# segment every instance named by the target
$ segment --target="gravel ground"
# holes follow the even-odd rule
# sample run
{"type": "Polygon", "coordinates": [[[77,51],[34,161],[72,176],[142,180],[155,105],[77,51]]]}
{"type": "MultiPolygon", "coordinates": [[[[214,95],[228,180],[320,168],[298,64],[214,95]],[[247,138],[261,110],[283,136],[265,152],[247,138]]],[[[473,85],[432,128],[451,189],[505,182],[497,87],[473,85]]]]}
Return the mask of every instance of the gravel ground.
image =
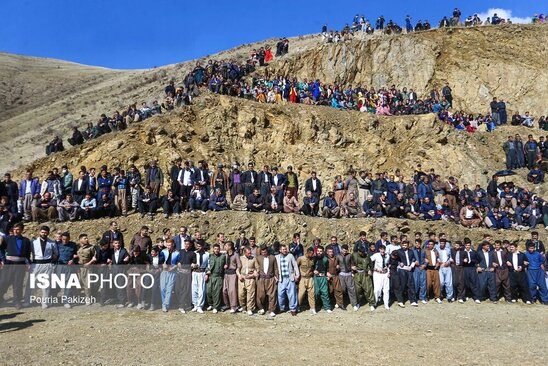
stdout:
{"type": "Polygon", "coordinates": [[[167,365],[171,364],[214,365],[270,365],[417,364],[447,362],[462,365],[503,365],[507,364],[536,365],[546,364],[547,358],[545,351],[548,341],[548,307],[540,305],[475,303],[438,305],[431,302],[416,308],[393,308],[388,311],[381,307],[372,313],[366,307],[357,312],[337,310],[332,314],[320,312],[316,317],[304,312],[293,318],[288,314],[282,314],[270,321],[266,316],[222,313],[201,315],[193,313],[182,315],[177,310],[166,313],[93,306],[68,309],[56,307],[45,310],[34,308],[16,311],[11,308],[0,308],[0,364],[7,365],[53,364],[86,365],[167,365]]]}

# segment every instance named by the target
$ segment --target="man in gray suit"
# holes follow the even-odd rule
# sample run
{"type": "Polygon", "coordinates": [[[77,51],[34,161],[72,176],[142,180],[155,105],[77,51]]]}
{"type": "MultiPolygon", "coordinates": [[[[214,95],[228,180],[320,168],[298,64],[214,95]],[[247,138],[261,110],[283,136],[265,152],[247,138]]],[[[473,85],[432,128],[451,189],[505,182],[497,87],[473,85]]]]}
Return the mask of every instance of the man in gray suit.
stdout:
{"type": "Polygon", "coordinates": [[[300,274],[296,261],[293,255],[289,253],[288,249],[286,245],[280,245],[280,254],[276,255],[277,266],[279,271],[278,290],[278,301],[280,312],[286,312],[286,296],[289,302],[289,309],[293,317],[297,315],[297,299],[296,282],[299,280],[300,274]]]}

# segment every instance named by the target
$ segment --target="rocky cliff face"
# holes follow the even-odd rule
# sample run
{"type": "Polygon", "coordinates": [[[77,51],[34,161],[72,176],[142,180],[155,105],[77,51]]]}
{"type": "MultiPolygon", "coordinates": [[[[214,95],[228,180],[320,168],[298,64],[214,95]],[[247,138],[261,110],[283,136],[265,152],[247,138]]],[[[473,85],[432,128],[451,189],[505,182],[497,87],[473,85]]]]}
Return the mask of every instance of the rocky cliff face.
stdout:
{"type": "Polygon", "coordinates": [[[456,107],[471,112],[488,112],[489,103],[495,96],[509,102],[508,108],[523,113],[527,110],[538,116],[548,113],[544,96],[548,94],[548,62],[547,58],[548,26],[524,25],[506,25],[494,27],[458,28],[443,29],[401,36],[358,37],[347,43],[325,44],[306,51],[296,57],[286,59],[273,63],[266,72],[272,74],[293,75],[299,78],[319,79],[327,82],[380,87],[394,84],[398,86],[412,88],[420,95],[427,94],[436,84],[439,90],[447,82],[452,87],[456,107]]]}

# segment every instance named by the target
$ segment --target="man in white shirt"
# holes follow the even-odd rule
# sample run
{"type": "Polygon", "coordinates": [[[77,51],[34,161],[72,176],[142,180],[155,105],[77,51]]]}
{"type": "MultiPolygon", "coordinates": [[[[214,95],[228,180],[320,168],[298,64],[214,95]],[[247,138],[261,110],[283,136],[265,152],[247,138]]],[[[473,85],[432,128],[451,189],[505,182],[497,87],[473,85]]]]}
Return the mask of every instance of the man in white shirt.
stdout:
{"type": "Polygon", "coordinates": [[[187,203],[183,203],[183,207],[185,207],[184,204],[188,205],[188,201],[192,188],[194,184],[193,178],[194,174],[190,167],[189,161],[186,161],[183,168],[179,171],[178,177],[178,181],[181,188],[180,197],[187,203]]]}
{"type": "Polygon", "coordinates": [[[380,302],[381,292],[383,295],[383,301],[385,309],[389,310],[390,308],[389,303],[390,289],[389,268],[388,263],[389,265],[390,255],[386,253],[386,248],[383,244],[379,246],[379,251],[370,257],[374,265],[373,282],[375,297],[377,304],[380,302]]]}
{"type": "Polygon", "coordinates": [[[453,295],[453,288],[452,273],[451,264],[453,263],[453,259],[451,257],[451,249],[449,245],[447,245],[447,241],[445,238],[441,238],[438,245],[437,249],[439,256],[439,260],[440,266],[439,270],[440,284],[440,290],[445,289],[446,297],[449,302],[452,302],[454,298],[453,295]]]}
{"type": "Polygon", "coordinates": [[[196,250],[195,252],[196,256],[196,263],[191,265],[192,269],[192,301],[194,305],[193,311],[203,314],[203,308],[206,296],[206,285],[207,277],[206,272],[209,265],[209,253],[206,252],[202,242],[196,240],[195,244],[196,250]]]}
{"type": "MultiPolygon", "coordinates": [[[[129,262],[130,258],[129,254],[125,249],[121,247],[121,243],[119,239],[114,239],[111,243],[113,248],[111,262],[112,260],[112,273],[113,277],[126,271],[126,266],[129,262]]],[[[117,301],[116,308],[124,308],[127,298],[127,288],[120,286],[115,286],[117,301]]]]}
{"type": "MultiPolygon", "coordinates": [[[[29,272],[35,276],[42,274],[46,274],[49,278],[51,276],[53,267],[53,262],[57,260],[58,256],[58,249],[56,243],[48,237],[51,229],[47,226],[42,226],[39,233],[39,237],[31,242],[32,263],[29,272]]],[[[46,309],[51,301],[49,296],[50,292],[50,286],[42,290],[42,297],[40,301],[42,309],[46,309]]],[[[25,306],[29,306],[31,301],[35,298],[33,294],[35,290],[30,288],[30,281],[27,281],[25,300],[25,306]]]]}

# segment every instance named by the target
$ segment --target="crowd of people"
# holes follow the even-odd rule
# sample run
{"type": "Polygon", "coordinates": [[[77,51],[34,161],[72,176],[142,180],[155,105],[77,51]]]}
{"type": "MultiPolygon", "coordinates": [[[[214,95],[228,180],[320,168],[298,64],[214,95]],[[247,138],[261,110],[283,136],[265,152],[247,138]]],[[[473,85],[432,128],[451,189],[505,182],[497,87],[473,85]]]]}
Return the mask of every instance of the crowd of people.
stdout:
{"type": "Polygon", "coordinates": [[[534,15],[532,19],[532,23],[535,24],[540,24],[545,22],[546,20],[546,18],[544,14],[542,13],[540,14],[534,14],[534,15]]]}
{"type": "Polygon", "coordinates": [[[52,240],[49,226],[41,226],[37,238],[23,237],[24,226],[21,222],[14,226],[10,235],[0,239],[0,303],[9,287],[13,288],[13,306],[17,308],[39,304],[44,309],[58,303],[69,309],[77,288],[65,285],[61,302],[51,288],[46,286],[38,300],[36,288],[24,284],[27,270],[31,276],[79,275],[84,296],[81,305],[114,305],[118,308],[130,308],[168,311],[176,308],[183,314],[194,312],[202,314],[206,311],[267,315],[271,317],[287,312],[293,316],[308,310],[314,316],[321,308],[327,313],[346,310],[349,306],[357,312],[363,305],[374,311],[381,306],[390,311],[393,302],[403,309],[408,301],[412,307],[433,301],[437,304],[468,301],[497,303],[503,298],[509,305],[520,300],[529,305],[535,302],[548,305],[548,264],[543,243],[535,231],[525,243],[525,251],[520,253],[517,242],[494,240],[487,234],[475,248],[469,238],[452,241],[443,233],[428,233],[427,238],[417,231],[413,237],[381,234],[379,240],[368,242],[367,233],[362,231],[354,245],[340,244],[337,236],[331,236],[325,246],[319,237],[306,246],[297,232],[290,243],[258,244],[258,240],[241,231],[236,241],[231,241],[222,233],[218,233],[213,244],[207,243],[202,232],[189,233],[184,225],[174,237],[168,229],[153,246],[148,227],[143,226],[128,243],[114,220],[96,245],[91,244],[87,234],[78,234],[78,243],[72,242],[70,232],[58,232],[52,240]],[[101,286],[88,280],[90,274],[131,274],[135,280],[128,286],[101,286]],[[148,282],[141,282],[147,276],[148,282]]]}
{"type": "MultiPolygon", "coordinates": [[[[165,96],[164,102],[160,103],[156,99],[152,103],[142,102],[140,107],[135,103],[130,105],[120,113],[117,109],[110,117],[103,113],[96,124],[88,123],[86,129],[82,132],[77,126],[73,127],[71,137],[66,140],[73,146],[82,144],[87,141],[111,132],[124,130],[133,123],[140,122],[155,115],[171,111],[176,107],[191,104],[193,98],[200,95],[200,88],[205,86],[220,93],[226,94],[246,76],[250,75],[259,67],[265,66],[276,57],[281,57],[289,53],[289,39],[281,38],[276,44],[275,57],[272,53],[270,46],[253,49],[248,59],[244,62],[238,62],[229,60],[223,61],[209,60],[206,65],[197,62],[193,70],[184,77],[182,83],[176,86],[174,80],[164,88],[165,96]]],[[[46,146],[46,155],[65,150],[62,139],[56,135],[46,146]]]]}
{"type": "Polygon", "coordinates": [[[507,141],[501,146],[506,156],[506,166],[508,170],[524,168],[528,168],[529,172],[527,176],[528,181],[535,184],[544,183],[544,172],[541,168],[542,160],[547,159],[548,161],[548,142],[544,136],[540,136],[538,141],[534,139],[533,135],[528,135],[527,141],[523,142],[520,135],[516,134],[515,136],[509,135],[507,141]]]}
{"type": "MultiPolygon", "coordinates": [[[[295,78],[277,76],[267,79],[253,78],[250,84],[243,80],[239,85],[234,85],[233,89],[228,91],[228,95],[236,96],[262,103],[281,103],[285,102],[312,105],[328,106],[342,110],[354,110],[382,115],[404,115],[434,113],[445,111],[451,107],[453,97],[451,88],[446,84],[442,89],[442,95],[435,87],[427,97],[421,99],[414,90],[404,87],[400,89],[393,85],[376,89],[372,87],[322,83],[320,80],[312,80],[304,79],[300,81],[295,78]]],[[[211,92],[224,94],[224,91],[210,87],[211,92]]]]}
{"type": "MultiPolygon", "coordinates": [[[[376,31],[386,34],[399,34],[403,32],[403,28],[398,23],[391,19],[387,22],[383,15],[380,15],[373,24],[363,15],[356,14],[351,23],[346,23],[344,27],[340,31],[331,29],[328,30],[328,25],[324,24],[321,30],[322,40],[327,43],[336,43],[348,40],[354,35],[360,33],[372,34],[376,31]]],[[[438,23],[439,28],[455,27],[460,26],[468,27],[486,25],[512,24],[511,20],[502,18],[496,13],[484,20],[479,17],[477,13],[463,18],[460,9],[454,8],[451,16],[444,16],[438,23]]],[[[429,21],[420,19],[413,25],[411,16],[407,15],[404,21],[405,25],[405,29],[407,33],[424,31],[432,29],[429,21]]],[[[538,15],[536,13],[532,20],[533,24],[545,22],[545,18],[543,14],[538,15]]]]}
{"type": "MultiPolygon", "coordinates": [[[[19,183],[14,182],[8,172],[0,184],[0,231],[7,233],[14,224],[22,220],[39,222],[52,220],[61,222],[127,215],[132,211],[153,221],[160,207],[166,219],[172,216],[178,218],[182,212],[199,212],[228,210],[258,212],[270,214],[289,213],[330,218],[388,217],[417,220],[445,220],[469,227],[485,226],[494,229],[511,229],[520,230],[535,229],[539,224],[548,229],[548,202],[525,188],[519,188],[511,182],[498,183],[499,176],[494,175],[485,190],[480,184],[470,187],[466,184],[460,186],[458,180],[453,177],[443,178],[432,169],[426,174],[419,165],[407,180],[398,168],[392,173],[350,169],[345,176],[337,175],[331,183],[322,182],[313,171],[303,184],[290,165],[284,172],[276,166],[263,165],[260,171],[255,170],[254,163],[250,162],[245,171],[235,162],[227,171],[221,163],[211,170],[205,161],[195,163],[177,158],[166,174],[153,159],[141,171],[133,164],[126,170],[116,166],[111,172],[105,164],[97,172],[96,168],[82,166],[75,176],[64,165],[60,171],[55,167],[40,180],[29,169],[19,183]]],[[[543,173],[533,164],[530,176],[542,182],[543,173]]],[[[525,145],[526,152],[531,143],[525,145]]]]}

